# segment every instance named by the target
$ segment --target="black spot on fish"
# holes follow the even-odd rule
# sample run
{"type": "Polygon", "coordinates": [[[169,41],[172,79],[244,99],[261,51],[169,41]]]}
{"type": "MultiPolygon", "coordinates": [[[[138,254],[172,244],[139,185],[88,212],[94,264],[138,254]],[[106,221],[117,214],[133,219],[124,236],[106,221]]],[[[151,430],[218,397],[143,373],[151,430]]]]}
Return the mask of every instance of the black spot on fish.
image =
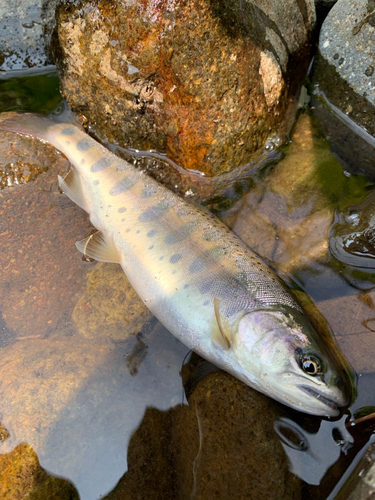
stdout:
{"type": "Polygon", "coordinates": [[[148,237],[152,237],[155,236],[155,235],[157,231],[154,229],[152,230],[150,230],[147,234],[148,237]]]}
{"type": "Polygon", "coordinates": [[[139,234],[140,232],[140,230],[138,230],[137,229],[136,234],[139,234]]]}
{"type": "Polygon", "coordinates": [[[176,270],[173,270],[172,274],[176,274],[176,270]]]}
{"type": "Polygon", "coordinates": [[[161,256],[159,259],[160,261],[164,259],[164,256],[161,256]]]}
{"type": "Polygon", "coordinates": [[[130,231],[129,227],[126,231],[126,233],[130,232],[130,231]]]}
{"type": "Polygon", "coordinates": [[[192,221],[182,226],[169,234],[165,237],[165,243],[169,245],[175,244],[180,242],[187,238],[193,233],[197,226],[197,222],[196,221],[192,221]]]}
{"type": "Polygon", "coordinates": [[[129,189],[137,182],[128,177],[124,177],[121,181],[117,182],[111,189],[109,193],[112,196],[116,196],[125,192],[129,190],[129,189]]]}
{"type": "Polygon", "coordinates": [[[152,250],[154,247],[154,245],[152,245],[147,249],[152,250]]]}
{"type": "Polygon", "coordinates": [[[189,284],[185,284],[183,288],[185,289],[189,287],[190,285],[189,284]]]}
{"type": "Polygon", "coordinates": [[[85,159],[81,159],[81,163],[82,165],[85,164],[86,160],[85,159]]]}
{"type": "Polygon", "coordinates": [[[80,140],[77,143],[76,147],[78,151],[86,151],[90,149],[93,145],[93,144],[88,138],[84,138],[80,140]]]}
{"type": "Polygon", "coordinates": [[[125,220],[125,218],[121,219],[121,222],[124,222],[125,220]]]}
{"type": "Polygon", "coordinates": [[[118,209],[118,213],[122,213],[126,212],[127,208],[125,207],[121,207],[118,209]]]}
{"type": "Polygon", "coordinates": [[[99,180],[95,180],[93,183],[94,185],[98,185],[99,184],[99,180]]]}
{"type": "Polygon", "coordinates": [[[65,141],[65,142],[66,145],[70,145],[71,144],[70,141],[65,141]]]}
{"type": "Polygon", "coordinates": [[[182,258],[182,254],[176,254],[172,255],[170,259],[170,263],[174,264],[176,263],[182,258]]]}
{"type": "Polygon", "coordinates": [[[203,304],[203,306],[205,306],[209,305],[210,301],[208,300],[206,300],[203,304]]]}
{"type": "Polygon", "coordinates": [[[71,127],[64,128],[61,133],[62,135],[67,136],[74,135],[76,132],[76,128],[71,126],[71,127]]]}
{"type": "Polygon", "coordinates": [[[91,172],[98,172],[102,171],[106,169],[111,165],[111,161],[107,158],[103,157],[92,165],[90,169],[91,172]]]}

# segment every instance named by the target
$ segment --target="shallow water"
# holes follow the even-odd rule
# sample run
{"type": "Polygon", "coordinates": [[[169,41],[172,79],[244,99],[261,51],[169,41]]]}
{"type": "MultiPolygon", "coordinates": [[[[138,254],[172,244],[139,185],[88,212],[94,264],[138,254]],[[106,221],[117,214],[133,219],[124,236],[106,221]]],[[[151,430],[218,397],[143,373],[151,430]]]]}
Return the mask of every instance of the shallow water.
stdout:
{"type": "MultiPolygon", "coordinates": [[[[97,499],[111,491],[122,476],[121,485],[106,498],[236,498],[236,489],[255,498],[326,498],[372,433],[365,429],[356,434],[347,425],[348,413],[335,422],[304,416],[269,400],[222,372],[213,374],[206,368],[183,365],[188,350],[154,319],[133,291],[118,265],[83,262],[73,243],[91,231],[87,215],[57,190],[56,177],[67,169],[67,162],[57,152],[40,153],[39,143],[6,135],[0,138],[1,160],[6,165],[19,150],[22,164],[27,147],[30,164],[47,164],[34,181],[0,190],[0,272],[0,421],[11,436],[0,442],[0,459],[22,442],[31,445],[47,472],[68,479],[84,500],[97,499]],[[183,382],[194,385],[187,406],[183,382]]],[[[302,298],[310,314],[321,324],[327,320],[338,344],[356,374],[358,394],[350,409],[352,414],[365,407],[375,407],[375,369],[373,359],[375,347],[375,277],[371,273],[355,270],[336,260],[328,250],[328,232],[336,213],[362,201],[373,189],[368,179],[344,172],[309,113],[300,116],[284,158],[228,190],[226,195],[206,202],[249,246],[259,253],[299,294],[306,292],[314,303],[302,298]]],[[[10,86],[0,84],[0,99],[10,86]]],[[[56,103],[52,94],[45,109],[56,103]]],[[[27,98],[20,107],[29,110],[27,98]]]]}

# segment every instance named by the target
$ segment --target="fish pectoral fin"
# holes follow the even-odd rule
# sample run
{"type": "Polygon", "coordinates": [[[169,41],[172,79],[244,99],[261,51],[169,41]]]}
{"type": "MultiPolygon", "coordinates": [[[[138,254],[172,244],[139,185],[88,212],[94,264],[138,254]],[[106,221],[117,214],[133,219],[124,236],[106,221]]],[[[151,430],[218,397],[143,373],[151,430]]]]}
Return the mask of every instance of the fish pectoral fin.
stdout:
{"type": "Polygon", "coordinates": [[[112,238],[109,238],[103,235],[102,231],[99,231],[91,235],[87,238],[80,241],[76,242],[76,247],[82,254],[86,256],[102,262],[120,263],[121,261],[119,253],[114,244],[112,238]]]}
{"type": "Polygon", "coordinates": [[[214,306],[217,328],[214,328],[211,335],[211,339],[215,344],[224,349],[227,350],[231,347],[231,335],[229,325],[227,324],[227,320],[220,315],[220,300],[214,297],[214,306]]]}
{"type": "Polygon", "coordinates": [[[88,212],[87,203],[83,191],[80,177],[77,171],[71,166],[68,172],[64,177],[58,176],[58,183],[60,188],[70,199],[84,210],[88,212]]]}

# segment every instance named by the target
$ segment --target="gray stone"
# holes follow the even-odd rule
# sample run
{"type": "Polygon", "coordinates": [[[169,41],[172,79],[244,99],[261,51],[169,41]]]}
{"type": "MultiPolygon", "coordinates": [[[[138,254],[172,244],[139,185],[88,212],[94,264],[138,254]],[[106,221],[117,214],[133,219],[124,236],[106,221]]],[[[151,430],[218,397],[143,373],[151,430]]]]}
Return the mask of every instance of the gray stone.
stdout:
{"type": "Polygon", "coordinates": [[[41,0],[12,0],[10,9],[9,1],[5,0],[0,0],[0,71],[23,70],[34,67],[42,67],[52,63],[45,52],[40,14],[41,10],[41,0]]]}
{"type": "Polygon", "coordinates": [[[316,85],[314,105],[324,131],[330,136],[332,149],[345,161],[349,169],[359,170],[375,178],[375,85],[373,76],[375,65],[375,3],[371,0],[339,0],[331,10],[323,24],[319,42],[319,50],[313,76],[313,80],[316,85]]]}

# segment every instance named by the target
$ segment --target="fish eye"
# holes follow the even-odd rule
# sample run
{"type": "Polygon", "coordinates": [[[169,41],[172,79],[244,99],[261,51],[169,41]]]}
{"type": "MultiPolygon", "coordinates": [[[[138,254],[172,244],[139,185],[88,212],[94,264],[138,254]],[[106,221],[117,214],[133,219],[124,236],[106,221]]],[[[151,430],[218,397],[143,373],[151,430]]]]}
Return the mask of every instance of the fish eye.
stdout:
{"type": "Polygon", "coordinates": [[[313,356],[306,356],[301,359],[301,366],[302,368],[307,374],[315,376],[321,373],[321,364],[319,359],[313,356]]]}

